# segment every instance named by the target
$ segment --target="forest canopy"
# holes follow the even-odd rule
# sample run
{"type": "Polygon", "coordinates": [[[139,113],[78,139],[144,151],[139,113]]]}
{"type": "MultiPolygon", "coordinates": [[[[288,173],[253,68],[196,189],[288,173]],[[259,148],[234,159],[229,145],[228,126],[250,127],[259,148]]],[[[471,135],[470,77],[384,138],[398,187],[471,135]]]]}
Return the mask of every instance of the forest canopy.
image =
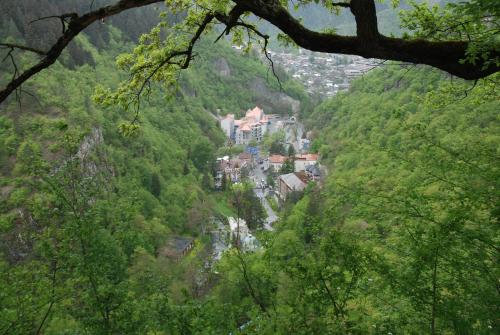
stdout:
{"type": "MultiPolygon", "coordinates": [[[[0,87],[6,87],[0,107],[0,334],[87,335],[133,334],[164,335],[233,335],[458,334],[499,335],[500,141],[498,50],[498,0],[432,1],[437,4],[360,1],[186,0],[0,0],[0,87]],[[294,50],[292,46],[388,59],[349,84],[349,89],[320,101],[286,70],[271,66],[267,46],[303,60],[302,67],[310,67],[315,58],[337,57],[294,50]],[[256,104],[278,121],[295,125],[248,143],[251,148],[231,143],[220,127],[220,119],[230,112],[238,119],[256,104]],[[289,149],[290,134],[308,146],[319,165],[303,191],[292,190],[285,199],[276,197],[283,185],[277,174],[293,174],[304,148],[289,149]],[[274,154],[286,156],[280,170],[265,172],[265,159],[257,159],[252,169],[242,165],[259,144],[259,158],[274,154]],[[224,155],[237,164],[242,182],[234,183],[234,170],[223,168],[224,155]],[[254,239],[230,232],[243,218],[254,239]],[[281,50],[272,38],[275,31],[280,30],[281,50]],[[387,13],[395,14],[403,8],[398,24],[387,13]],[[254,249],[242,248],[250,240],[254,249]]],[[[332,66],[334,74],[317,71],[318,83],[338,77],[346,81],[344,62],[332,66]]],[[[359,57],[343,56],[355,65],[359,57]]]]}

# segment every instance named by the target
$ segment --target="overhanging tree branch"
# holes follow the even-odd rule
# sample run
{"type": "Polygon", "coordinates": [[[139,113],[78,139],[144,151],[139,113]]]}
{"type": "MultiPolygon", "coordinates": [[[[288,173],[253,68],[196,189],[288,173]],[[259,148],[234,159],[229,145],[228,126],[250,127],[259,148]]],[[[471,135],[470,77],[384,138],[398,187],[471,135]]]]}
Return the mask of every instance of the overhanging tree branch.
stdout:
{"type": "MultiPolygon", "coordinates": [[[[133,122],[137,121],[137,116],[140,106],[140,98],[145,88],[150,85],[150,81],[161,68],[167,65],[172,65],[177,66],[181,69],[187,69],[193,57],[193,49],[196,43],[199,39],[210,23],[215,17],[212,13],[207,13],[189,43],[185,50],[174,51],[170,53],[156,64],[147,66],[151,69],[151,73],[147,74],[141,86],[136,94],[135,103],[136,101],[136,116],[133,122]],[[179,61],[174,61],[175,58],[181,57],[185,57],[179,61]]],[[[138,71],[146,70],[146,68],[140,68],[138,71]]]]}
{"type": "MultiPolygon", "coordinates": [[[[29,68],[9,82],[5,88],[0,91],[0,103],[6,100],[8,96],[34,75],[52,65],[59,57],[68,44],[83,30],[94,22],[106,17],[112,16],[129,9],[141,7],[154,3],[162,2],[164,0],[122,0],[113,5],[103,7],[99,9],[80,16],[72,15],[68,22],[68,26],[62,35],[52,47],[47,51],[42,59],[36,64],[29,68]]],[[[67,17],[67,15],[62,15],[59,17],[67,17]]]]}
{"type": "MultiPolygon", "coordinates": [[[[229,33],[234,26],[242,26],[253,31],[267,42],[267,36],[258,33],[258,29],[239,20],[244,13],[252,13],[274,25],[290,37],[297,45],[308,50],[328,53],[351,54],[366,57],[430,65],[462,78],[472,80],[483,78],[500,70],[500,66],[495,64],[486,65],[486,60],[477,60],[476,63],[465,62],[469,41],[433,41],[422,39],[408,39],[388,37],[379,33],[374,0],[354,0],[342,2],[332,2],[333,6],[349,8],[356,20],[357,36],[343,36],[332,33],[323,33],[310,30],[292,16],[279,0],[232,0],[235,5],[229,13],[211,13],[207,8],[207,14],[212,15],[226,26],[223,33],[229,33]]],[[[75,36],[94,22],[130,9],[161,2],[164,0],[120,0],[116,4],[103,7],[80,16],[73,13],[54,16],[60,18],[63,24],[63,34],[47,52],[16,45],[18,49],[34,52],[44,57],[39,62],[21,73],[17,73],[14,77],[0,93],[0,103],[6,100],[10,94],[20,88],[22,84],[42,70],[52,65],[75,36]]],[[[488,52],[492,59],[500,57],[500,52],[493,49],[488,52]]],[[[190,56],[186,58],[180,69],[189,66],[192,52],[189,52],[190,56]]],[[[199,37],[194,36],[191,50],[199,37]]]]}
{"type": "MultiPolygon", "coordinates": [[[[464,79],[473,80],[483,78],[500,70],[500,66],[494,65],[484,68],[484,62],[479,61],[474,64],[462,61],[466,58],[468,42],[464,41],[433,41],[418,39],[408,39],[388,37],[378,33],[376,15],[374,11],[374,0],[351,0],[349,7],[356,19],[358,36],[343,36],[331,33],[324,33],[313,31],[303,26],[301,22],[292,16],[284,6],[277,0],[233,0],[233,2],[244,6],[255,15],[269,22],[287,34],[297,45],[308,50],[329,53],[351,54],[366,57],[401,61],[432,66],[464,79]]],[[[491,49],[491,57],[500,57],[500,52],[491,49]]]]}

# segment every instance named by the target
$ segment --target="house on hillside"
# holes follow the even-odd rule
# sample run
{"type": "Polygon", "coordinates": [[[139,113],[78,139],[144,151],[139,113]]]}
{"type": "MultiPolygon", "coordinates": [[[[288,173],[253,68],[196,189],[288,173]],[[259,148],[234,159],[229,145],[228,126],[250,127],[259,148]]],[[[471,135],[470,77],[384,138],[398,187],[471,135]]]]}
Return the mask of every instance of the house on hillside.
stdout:
{"type": "Polygon", "coordinates": [[[271,155],[268,160],[269,162],[269,167],[275,172],[279,172],[281,169],[284,163],[287,159],[287,157],[286,156],[278,155],[271,155]]]}
{"type": "Polygon", "coordinates": [[[173,260],[178,261],[189,253],[193,249],[194,245],[194,239],[187,237],[176,236],[169,239],[164,247],[159,251],[159,255],[173,260]]]}
{"type": "Polygon", "coordinates": [[[318,163],[319,156],[320,155],[316,154],[306,153],[308,154],[298,154],[295,156],[294,163],[294,171],[297,172],[301,171],[305,171],[308,166],[315,165],[318,163]]]}
{"type": "Polygon", "coordinates": [[[278,197],[282,200],[280,201],[285,201],[287,197],[291,192],[296,191],[302,191],[306,188],[308,179],[305,172],[296,172],[278,176],[277,183],[277,189],[278,197]]]}

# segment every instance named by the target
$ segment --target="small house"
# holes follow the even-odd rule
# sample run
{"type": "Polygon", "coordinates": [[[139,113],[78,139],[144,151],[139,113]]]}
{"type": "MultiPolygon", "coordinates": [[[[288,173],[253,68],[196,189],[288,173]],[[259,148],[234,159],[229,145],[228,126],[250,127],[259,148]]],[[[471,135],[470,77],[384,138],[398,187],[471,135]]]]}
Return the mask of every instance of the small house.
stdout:
{"type": "Polygon", "coordinates": [[[304,172],[300,173],[294,172],[296,173],[291,173],[279,176],[278,178],[277,189],[280,197],[282,201],[285,201],[289,193],[296,191],[302,191],[306,188],[307,184],[307,177],[304,172]]]}
{"type": "Polygon", "coordinates": [[[271,155],[269,158],[269,165],[272,169],[275,172],[279,172],[281,169],[284,163],[287,159],[287,157],[286,156],[278,155],[271,155]]]}
{"type": "Polygon", "coordinates": [[[194,239],[187,237],[176,236],[169,239],[164,247],[160,250],[159,255],[177,261],[184,257],[191,251],[194,246],[194,239]]]}

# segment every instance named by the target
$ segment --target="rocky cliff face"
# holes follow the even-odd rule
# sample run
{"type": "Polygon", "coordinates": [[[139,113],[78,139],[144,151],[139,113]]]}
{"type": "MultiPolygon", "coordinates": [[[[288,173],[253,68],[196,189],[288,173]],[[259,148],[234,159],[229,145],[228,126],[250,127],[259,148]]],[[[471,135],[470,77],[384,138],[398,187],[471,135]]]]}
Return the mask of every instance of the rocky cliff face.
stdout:
{"type": "Polygon", "coordinates": [[[214,68],[217,74],[222,77],[227,77],[231,75],[231,70],[229,65],[226,59],[222,57],[220,57],[215,60],[213,64],[214,66],[214,68]]]}
{"type": "Polygon", "coordinates": [[[290,115],[298,113],[300,109],[300,101],[297,100],[282,92],[273,91],[268,88],[264,79],[260,78],[256,78],[250,82],[249,88],[251,92],[254,96],[258,104],[271,113],[283,114],[290,115]]]}
{"type": "MultiPolygon", "coordinates": [[[[104,149],[104,140],[101,128],[95,127],[83,139],[76,153],[62,161],[62,162],[52,169],[49,178],[52,184],[59,188],[62,193],[66,192],[68,187],[68,181],[71,180],[78,184],[82,190],[87,190],[94,185],[106,187],[110,179],[114,175],[113,170],[107,159],[106,153],[104,149]]],[[[32,257],[35,238],[44,228],[34,217],[29,207],[20,206],[12,209],[10,213],[13,217],[13,228],[0,239],[0,252],[4,254],[9,262],[14,263],[23,261],[32,257]]],[[[0,187],[0,201],[5,200],[13,190],[12,186],[0,187]]],[[[94,201],[91,194],[87,200],[88,205],[91,206],[94,201]]],[[[51,209],[56,212],[59,209],[51,209]]]]}
{"type": "MultiPolygon", "coordinates": [[[[255,77],[246,83],[245,87],[239,89],[245,89],[248,91],[248,95],[252,97],[255,103],[265,109],[267,113],[273,113],[286,115],[290,115],[298,113],[300,109],[300,102],[283,92],[277,91],[269,87],[269,86],[265,79],[261,77],[255,77]]],[[[234,75],[229,63],[225,57],[218,57],[212,63],[214,72],[223,80],[234,75]]],[[[193,96],[192,92],[188,89],[186,90],[187,94],[193,96]]],[[[275,80],[274,78],[270,78],[270,80],[275,80]]]]}

